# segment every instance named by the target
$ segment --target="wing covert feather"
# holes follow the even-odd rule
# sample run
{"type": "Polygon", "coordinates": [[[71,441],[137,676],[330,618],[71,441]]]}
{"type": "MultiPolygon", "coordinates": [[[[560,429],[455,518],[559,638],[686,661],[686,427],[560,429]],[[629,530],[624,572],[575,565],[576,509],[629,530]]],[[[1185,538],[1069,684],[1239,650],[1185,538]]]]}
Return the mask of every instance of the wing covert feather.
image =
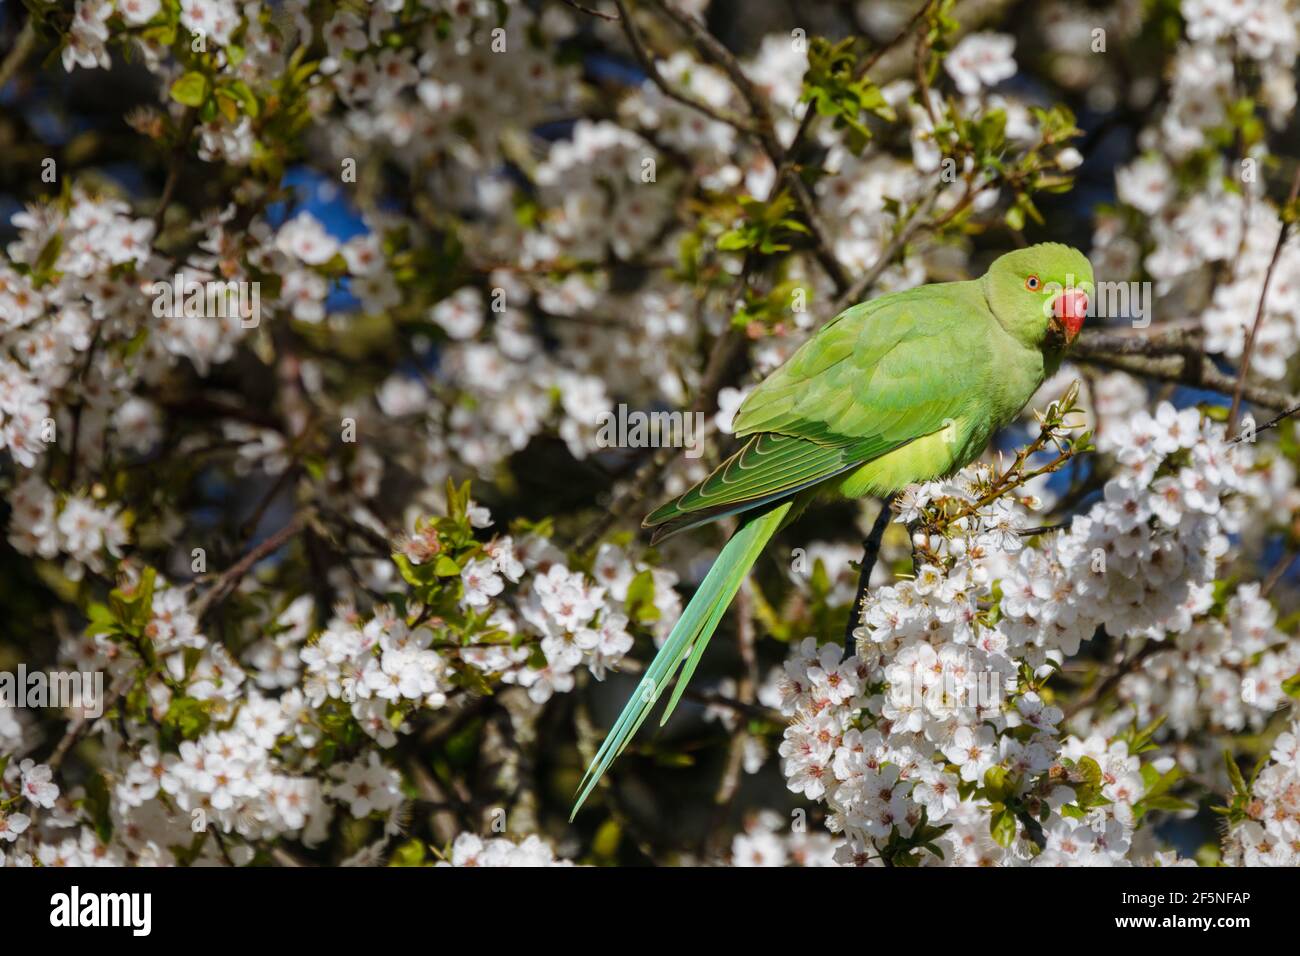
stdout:
{"type": "Polygon", "coordinates": [[[737,413],[735,433],[750,440],[697,486],[648,515],[644,525],[690,524],[785,497],[939,430],[977,404],[993,371],[988,323],[994,321],[974,283],[948,283],[891,295],[848,309],[811,338],[749,395],[737,413]]]}

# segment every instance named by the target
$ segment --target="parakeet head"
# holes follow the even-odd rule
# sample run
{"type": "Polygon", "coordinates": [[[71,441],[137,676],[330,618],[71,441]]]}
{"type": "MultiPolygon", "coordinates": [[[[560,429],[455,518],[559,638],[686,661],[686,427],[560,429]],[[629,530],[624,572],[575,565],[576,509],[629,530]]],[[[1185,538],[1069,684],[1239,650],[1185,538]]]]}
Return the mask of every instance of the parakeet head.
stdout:
{"type": "Polygon", "coordinates": [[[1094,295],[1093,270],[1087,258],[1075,248],[1055,243],[1042,243],[1003,255],[994,261],[983,278],[985,294],[991,309],[1005,329],[1025,344],[1056,350],[1068,347],[1079,334],[1094,295]]]}

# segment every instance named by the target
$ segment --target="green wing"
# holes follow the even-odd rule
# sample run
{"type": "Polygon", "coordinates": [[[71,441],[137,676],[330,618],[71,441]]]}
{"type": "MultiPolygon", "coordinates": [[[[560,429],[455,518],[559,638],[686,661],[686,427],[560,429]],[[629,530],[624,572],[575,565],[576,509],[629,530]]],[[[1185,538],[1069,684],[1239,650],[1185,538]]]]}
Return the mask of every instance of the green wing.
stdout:
{"type": "Polygon", "coordinates": [[[656,539],[726,515],[743,511],[795,494],[943,428],[947,420],[958,421],[980,403],[992,373],[989,336],[991,316],[976,283],[947,283],[894,294],[846,310],[819,331],[749,395],[736,416],[736,434],[750,440],[694,488],[647,516],[644,525],[659,528],[656,539]]]}

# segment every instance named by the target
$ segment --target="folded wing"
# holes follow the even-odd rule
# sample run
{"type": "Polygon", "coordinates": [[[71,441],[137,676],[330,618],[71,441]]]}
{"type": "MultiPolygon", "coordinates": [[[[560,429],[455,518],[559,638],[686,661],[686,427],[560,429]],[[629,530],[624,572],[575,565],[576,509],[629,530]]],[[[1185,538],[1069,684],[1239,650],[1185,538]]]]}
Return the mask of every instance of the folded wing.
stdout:
{"type": "Polygon", "coordinates": [[[656,528],[655,540],[718,518],[784,499],[941,429],[960,418],[977,399],[990,373],[987,308],[974,283],[953,283],[897,293],[845,311],[800,348],[746,399],[736,417],[736,435],[750,439],[697,486],[647,516],[644,525],[656,528]]]}

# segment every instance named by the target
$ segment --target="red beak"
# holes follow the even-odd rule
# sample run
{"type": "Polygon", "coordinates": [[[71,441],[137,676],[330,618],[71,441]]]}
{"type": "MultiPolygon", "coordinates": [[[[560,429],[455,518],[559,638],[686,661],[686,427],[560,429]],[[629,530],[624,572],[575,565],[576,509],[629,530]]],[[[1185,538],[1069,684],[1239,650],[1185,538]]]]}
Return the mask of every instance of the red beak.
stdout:
{"type": "Polygon", "coordinates": [[[1066,289],[1053,301],[1053,314],[1060,322],[1066,335],[1067,343],[1073,342],[1084,324],[1089,304],[1088,295],[1080,289],[1066,289]]]}

